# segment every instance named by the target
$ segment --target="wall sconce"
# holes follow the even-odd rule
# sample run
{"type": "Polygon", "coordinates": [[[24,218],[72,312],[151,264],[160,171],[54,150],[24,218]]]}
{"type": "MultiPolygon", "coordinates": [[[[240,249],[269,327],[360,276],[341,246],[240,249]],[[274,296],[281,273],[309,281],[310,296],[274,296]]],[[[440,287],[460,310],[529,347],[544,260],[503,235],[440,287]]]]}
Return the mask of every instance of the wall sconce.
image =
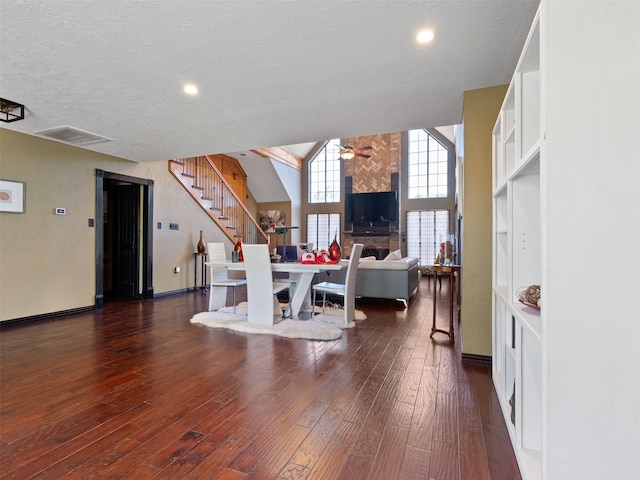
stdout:
{"type": "Polygon", "coordinates": [[[7,123],[24,119],[24,105],[2,98],[0,98],[0,121],[7,122],[7,123]]]}

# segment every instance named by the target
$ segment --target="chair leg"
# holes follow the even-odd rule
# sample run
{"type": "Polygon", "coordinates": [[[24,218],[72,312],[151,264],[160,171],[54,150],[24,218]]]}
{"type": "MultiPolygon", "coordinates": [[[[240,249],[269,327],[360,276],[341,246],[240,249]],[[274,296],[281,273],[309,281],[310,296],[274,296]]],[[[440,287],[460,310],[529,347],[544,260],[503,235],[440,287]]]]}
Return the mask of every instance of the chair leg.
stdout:
{"type": "Polygon", "coordinates": [[[287,304],[286,308],[283,312],[283,318],[290,318],[292,317],[291,310],[291,297],[289,297],[289,300],[287,304]]]}
{"type": "Polygon", "coordinates": [[[234,308],[233,309],[233,313],[236,313],[236,287],[234,284],[233,289],[233,304],[234,308]]]}
{"type": "Polygon", "coordinates": [[[324,316],[325,311],[326,299],[326,292],[323,292],[323,298],[322,313],[324,316]]]}

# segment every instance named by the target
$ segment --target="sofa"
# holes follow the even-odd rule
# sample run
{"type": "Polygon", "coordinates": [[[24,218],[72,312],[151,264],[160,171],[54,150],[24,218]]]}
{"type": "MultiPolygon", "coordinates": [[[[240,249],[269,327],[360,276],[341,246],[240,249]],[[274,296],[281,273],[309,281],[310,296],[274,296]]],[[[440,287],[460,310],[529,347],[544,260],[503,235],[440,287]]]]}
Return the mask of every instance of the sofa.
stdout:
{"type": "MultiPolygon", "coordinates": [[[[420,277],[419,266],[419,259],[415,257],[402,257],[399,251],[391,252],[384,260],[377,260],[373,257],[360,258],[356,279],[356,296],[399,300],[407,307],[409,299],[418,285],[420,277]]],[[[342,284],[345,280],[346,268],[339,272],[332,272],[327,276],[326,272],[318,275],[318,281],[329,281],[342,284]]]]}

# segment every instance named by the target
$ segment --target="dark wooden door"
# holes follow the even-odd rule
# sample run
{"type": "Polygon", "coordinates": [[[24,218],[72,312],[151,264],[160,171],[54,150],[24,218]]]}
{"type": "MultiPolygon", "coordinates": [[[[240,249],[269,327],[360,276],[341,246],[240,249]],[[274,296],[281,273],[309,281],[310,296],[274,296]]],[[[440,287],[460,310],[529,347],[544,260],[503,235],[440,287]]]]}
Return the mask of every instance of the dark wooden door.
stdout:
{"type": "Polygon", "coordinates": [[[113,278],[113,292],[119,296],[130,296],[135,297],[139,296],[139,214],[140,206],[139,185],[127,184],[118,184],[113,190],[113,218],[114,224],[113,233],[113,263],[114,267],[113,278]]]}

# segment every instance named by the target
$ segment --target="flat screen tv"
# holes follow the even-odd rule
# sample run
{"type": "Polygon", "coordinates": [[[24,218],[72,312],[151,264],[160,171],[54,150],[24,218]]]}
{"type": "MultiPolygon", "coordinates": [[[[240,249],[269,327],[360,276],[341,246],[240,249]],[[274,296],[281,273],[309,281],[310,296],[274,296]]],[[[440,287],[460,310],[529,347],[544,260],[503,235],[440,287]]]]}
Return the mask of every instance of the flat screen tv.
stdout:
{"type": "Polygon", "coordinates": [[[346,222],[377,222],[384,221],[395,222],[398,215],[398,207],[397,192],[391,191],[388,192],[354,193],[345,195],[345,218],[346,222]]]}

